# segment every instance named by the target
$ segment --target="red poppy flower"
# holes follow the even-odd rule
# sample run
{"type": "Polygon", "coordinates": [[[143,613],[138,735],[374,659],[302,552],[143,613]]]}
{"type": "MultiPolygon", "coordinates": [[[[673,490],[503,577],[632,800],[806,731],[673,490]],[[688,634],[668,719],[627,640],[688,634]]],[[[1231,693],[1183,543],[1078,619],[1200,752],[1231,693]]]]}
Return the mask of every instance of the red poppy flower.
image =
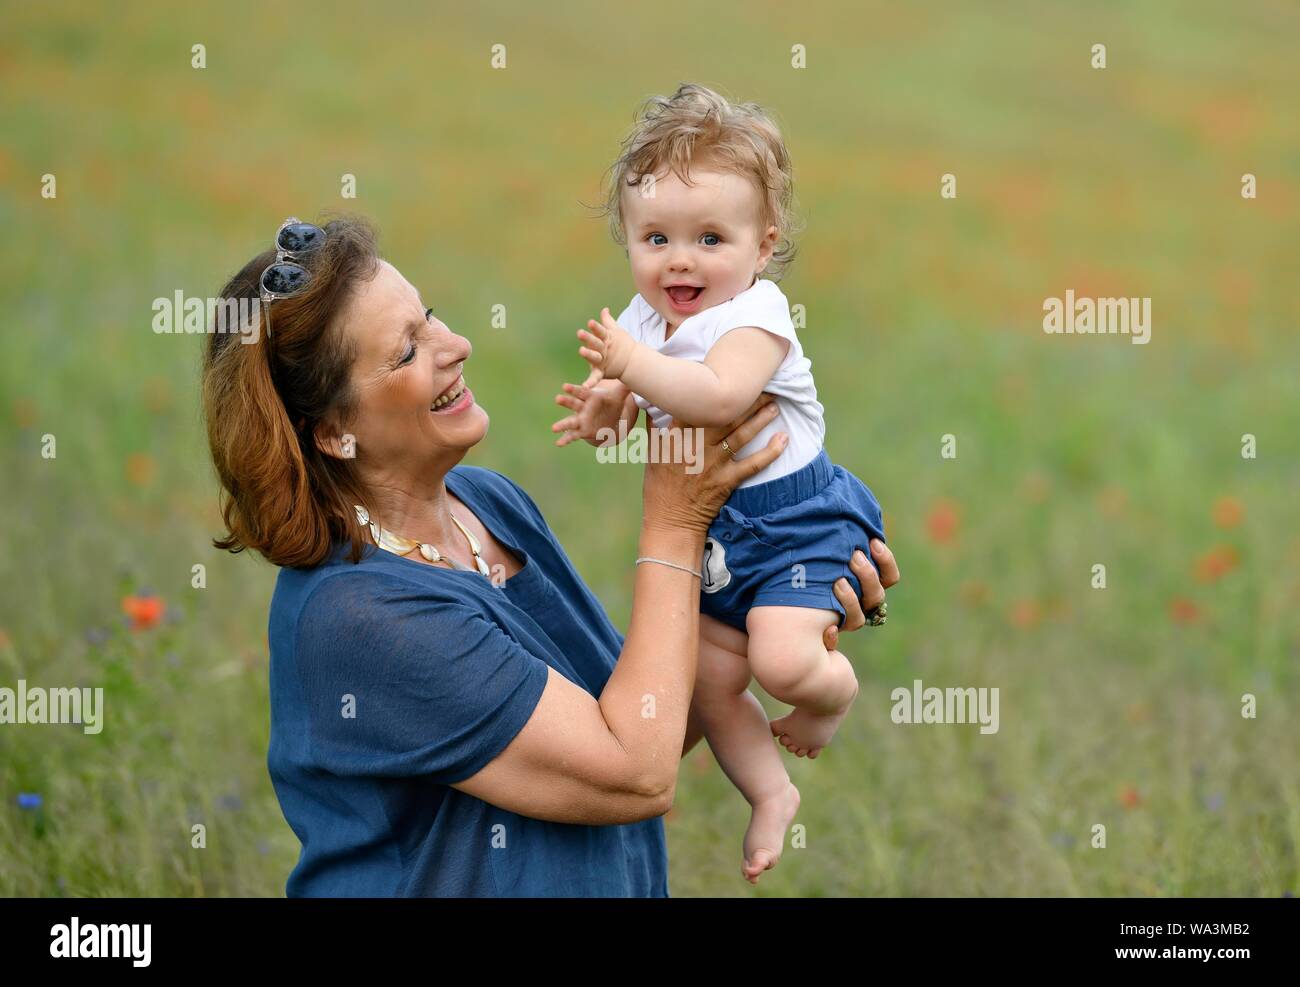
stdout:
{"type": "Polygon", "coordinates": [[[1235,569],[1240,561],[1239,554],[1232,545],[1221,545],[1212,549],[1198,559],[1195,565],[1195,576],[1202,582],[1213,582],[1235,569]]]}
{"type": "Polygon", "coordinates": [[[1011,623],[1019,629],[1028,629],[1038,624],[1042,617],[1042,608],[1037,601],[1030,599],[1020,599],[1013,604],[1008,615],[1011,623]]]}
{"type": "Polygon", "coordinates": [[[1225,530],[1237,527],[1243,519],[1244,511],[1242,504],[1237,498],[1229,496],[1223,496],[1216,501],[1213,510],[1213,518],[1216,525],[1225,530]]]}
{"type": "Polygon", "coordinates": [[[132,619],[131,629],[137,631],[146,629],[156,626],[160,621],[165,611],[165,602],[158,596],[128,596],[123,598],[122,605],[123,612],[132,619]]]}
{"type": "Polygon", "coordinates": [[[945,498],[940,498],[933,503],[926,519],[926,526],[930,539],[937,544],[949,544],[957,535],[960,521],[957,503],[945,498]]]}
{"type": "Polygon", "coordinates": [[[145,453],[133,453],[127,457],[125,469],[128,480],[136,487],[146,487],[151,484],[156,472],[156,464],[153,458],[145,453]]]}
{"type": "Polygon", "coordinates": [[[1185,597],[1176,597],[1170,603],[1169,611],[1171,619],[1178,623],[1188,624],[1196,622],[1200,616],[1200,611],[1195,602],[1185,597]]]}

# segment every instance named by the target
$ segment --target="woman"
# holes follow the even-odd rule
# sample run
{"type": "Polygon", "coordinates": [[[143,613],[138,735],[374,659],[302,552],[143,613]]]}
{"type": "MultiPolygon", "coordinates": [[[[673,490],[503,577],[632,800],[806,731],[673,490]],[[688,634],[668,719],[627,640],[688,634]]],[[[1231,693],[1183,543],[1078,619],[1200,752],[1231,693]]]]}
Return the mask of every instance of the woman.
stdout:
{"type": "MultiPolygon", "coordinates": [[[[779,441],[739,462],[722,453],[722,440],[739,449],[771,418],[762,400],[731,428],[707,430],[704,469],[657,463],[646,466],[632,617],[626,639],[619,635],[525,491],[507,477],[482,467],[457,465],[487,432],[488,419],[460,374],[473,349],[425,308],[416,289],[379,255],[367,223],[345,217],[320,228],[290,220],[276,236],[277,248],[253,259],[224,287],[222,298],[261,299],[259,333],[212,333],[204,365],[205,415],[229,533],[215,545],[235,551],[251,547],[280,567],[269,618],[271,731],[268,765],[280,804],[303,849],[285,890],[289,896],[668,896],[663,816],[673,802],[678,761],[701,737],[689,710],[697,662],[699,567],[708,525],[734,488],[777,456],[779,441]]],[[[845,629],[855,629],[884,598],[882,580],[868,562],[853,568],[864,592],[861,603],[844,583],[845,629]]],[[[887,585],[898,579],[889,551],[873,545],[887,585]]]]}

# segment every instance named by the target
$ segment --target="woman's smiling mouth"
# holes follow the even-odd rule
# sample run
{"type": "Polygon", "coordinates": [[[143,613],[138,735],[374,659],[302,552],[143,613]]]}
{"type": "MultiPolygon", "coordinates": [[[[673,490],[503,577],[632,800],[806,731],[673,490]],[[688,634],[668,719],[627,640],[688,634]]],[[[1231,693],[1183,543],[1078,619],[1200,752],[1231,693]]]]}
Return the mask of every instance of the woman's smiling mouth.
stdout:
{"type": "Polygon", "coordinates": [[[453,413],[458,412],[469,406],[474,399],[462,376],[455,384],[441,395],[435,401],[429,410],[435,413],[453,413]]]}

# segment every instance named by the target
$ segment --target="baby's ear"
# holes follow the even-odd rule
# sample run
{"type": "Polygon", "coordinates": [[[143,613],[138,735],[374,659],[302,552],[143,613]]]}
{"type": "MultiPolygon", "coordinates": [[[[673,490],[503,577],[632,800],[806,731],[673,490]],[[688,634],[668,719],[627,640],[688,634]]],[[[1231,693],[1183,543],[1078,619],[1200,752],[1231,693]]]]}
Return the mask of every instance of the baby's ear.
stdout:
{"type": "Polygon", "coordinates": [[[756,273],[761,273],[770,261],[778,241],[778,228],[774,225],[770,225],[760,239],[758,261],[756,273]]]}

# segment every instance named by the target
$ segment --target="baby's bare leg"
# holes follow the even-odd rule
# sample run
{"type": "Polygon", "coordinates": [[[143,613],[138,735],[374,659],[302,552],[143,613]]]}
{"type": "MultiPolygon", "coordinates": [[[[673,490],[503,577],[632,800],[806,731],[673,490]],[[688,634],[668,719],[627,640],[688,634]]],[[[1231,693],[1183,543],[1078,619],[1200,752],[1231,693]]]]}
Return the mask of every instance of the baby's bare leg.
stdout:
{"type": "Polygon", "coordinates": [[[822,642],[822,630],[838,620],[838,613],[828,610],[779,606],[752,607],[747,618],[749,636],[748,657],[751,671],[766,691],[774,697],[797,707],[790,714],[772,721],[770,729],[787,749],[799,756],[815,757],[832,738],[858,692],[858,683],[849,660],[839,651],[827,651],[822,642]]]}
{"type": "Polygon", "coordinates": [[[799,805],[799,793],[790,780],[773,743],[765,709],[747,688],[752,677],[744,654],[745,634],[702,614],[700,649],[692,708],[700,721],[709,744],[723,771],[751,805],[751,820],[745,836],[742,874],[752,883],[757,883],[759,875],[776,864],[781,854],[786,833],[799,805]]]}

